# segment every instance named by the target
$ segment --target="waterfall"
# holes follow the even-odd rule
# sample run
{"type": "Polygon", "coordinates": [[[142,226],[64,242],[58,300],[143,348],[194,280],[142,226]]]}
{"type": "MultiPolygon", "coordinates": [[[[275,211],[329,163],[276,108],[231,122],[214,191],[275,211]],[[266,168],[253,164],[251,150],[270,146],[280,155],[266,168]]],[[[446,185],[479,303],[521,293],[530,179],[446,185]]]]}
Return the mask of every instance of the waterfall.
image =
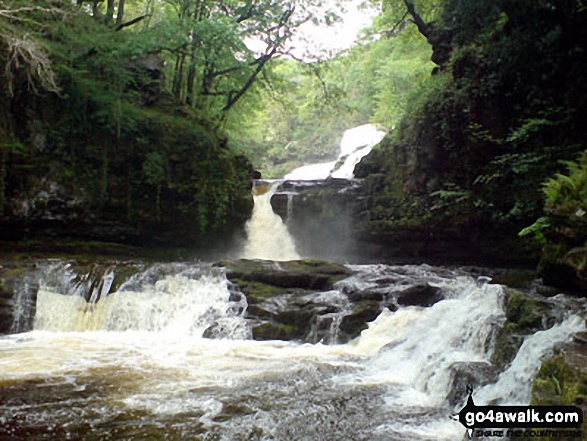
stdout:
{"type": "Polygon", "coordinates": [[[586,321],[577,315],[572,315],[563,322],[547,330],[541,331],[527,337],[518,352],[516,357],[508,369],[501,374],[497,382],[489,385],[478,391],[474,396],[475,402],[505,405],[525,404],[530,402],[532,381],[537,374],[542,362],[551,357],[556,344],[567,341],[577,332],[584,330],[586,321]]]}
{"type": "Polygon", "coordinates": [[[213,329],[217,333],[223,328],[223,337],[236,338],[248,338],[250,333],[242,318],[247,302],[232,300],[225,274],[222,269],[180,264],[158,264],[136,274],[118,288],[115,292],[109,293],[114,279],[114,271],[107,271],[98,279],[92,281],[93,287],[75,282],[76,275],[68,265],[57,265],[49,270],[50,277],[42,278],[37,295],[34,329],[40,331],[63,332],[93,332],[100,331],[115,332],[130,331],[168,333],[177,336],[183,335],[201,337],[205,331],[213,329]]]}
{"type": "Polygon", "coordinates": [[[255,259],[262,259],[282,261],[299,259],[300,257],[296,251],[294,242],[280,216],[274,213],[270,201],[281,181],[277,181],[269,185],[259,183],[255,186],[254,205],[252,216],[245,226],[247,237],[247,241],[240,258],[255,259]]]}
{"type": "MultiPolygon", "coordinates": [[[[114,264],[96,269],[55,262],[39,270],[34,331],[0,337],[0,438],[13,439],[28,438],[99,439],[109,436],[121,439],[273,439],[277,441],[324,439],[361,439],[377,441],[400,439],[451,441],[464,438],[464,427],[448,417],[461,408],[446,402],[454,381],[450,374],[455,364],[490,362],[495,333],[504,323],[504,287],[487,284],[487,278],[474,278],[464,270],[417,266],[349,265],[352,275],[337,282],[331,290],[298,297],[304,305],[310,302],[331,304],[313,325],[317,336],[327,328],[334,343],[340,321],[351,312],[350,293],[381,294],[400,291],[416,283],[426,283],[440,290],[443,299],[429,307],[396,305],[396,312],[386,308],[356,339],[344,344],[252,341],[246,309],[254,307],[226,279],[225,269],[202,263],[114,264]]],[[[529,386],[543,360],[552,354],[552,347],[585,329],[584,320],[571,315],[555,327],[527,337],[516,358],[496,382],[476,390],[475,404],[528,404],[529,386]]],[[[276,305],[284,301],[283,296],[276,296],[276,305]]]]}
{"type": "Polygon", "coordinates": [[[323,163],[307,165],[296,169],[286,175],[284,179],[289,180],[318,180],[325,179],[329,177],[347,179],[352,179],[355,166],[383,139],[385,133],[372,124],[366,124],[345,131],[339,145],[340,147],[338,158],[334,161],[323,163]]]}

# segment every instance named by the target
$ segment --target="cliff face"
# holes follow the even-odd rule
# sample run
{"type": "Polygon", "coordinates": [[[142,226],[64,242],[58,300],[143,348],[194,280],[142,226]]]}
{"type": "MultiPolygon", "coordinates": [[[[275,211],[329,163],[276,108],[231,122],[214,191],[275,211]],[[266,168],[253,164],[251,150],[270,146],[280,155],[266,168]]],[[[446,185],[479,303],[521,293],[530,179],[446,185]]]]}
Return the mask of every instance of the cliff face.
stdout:
{"type": "MultiPolygon", "coordinates": [[[[234,154],[221,134],[193,110],[182,106],[163,90],[163,65],[157,57],[145,56],[123,63],[125,85],[117,97],[98,90],[93,95],[84,89],[85,83],[65,82],[60,94],[39,95],[28,89],[25,84],[2,96],[0,104],[6,119],[2,125],[0,191],[0,240],[7,242],[29,240],[63,240],[102,241],[136,245],[194,246],[211,247],[214,237],[223,242],[242,227],[252,210],[251,183],[253,169],[247,158],[234,154]]],[[[101,86],[101,80],[91,87],[101,86]]]]}

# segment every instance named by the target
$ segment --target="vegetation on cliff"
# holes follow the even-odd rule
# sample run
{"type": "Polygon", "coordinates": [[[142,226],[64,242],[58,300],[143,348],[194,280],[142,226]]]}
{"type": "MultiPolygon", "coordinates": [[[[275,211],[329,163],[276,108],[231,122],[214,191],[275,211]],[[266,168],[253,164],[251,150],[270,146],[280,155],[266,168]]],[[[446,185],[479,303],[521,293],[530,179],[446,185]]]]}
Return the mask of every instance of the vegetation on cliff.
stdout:
{"type": "Polygon", "coordinates": [[[209,232],[225,233],[244,223],[251,211],[250,182],[253,170],[250,161],[230,147],[223,126],[230,111],[247,94],[254,98],[256,83],[268,62],[286,51],[285,44],[292,32],[307,16],[303,9],[287,2],[252,2],[191,0],[151,2],[125,0],[61,2],[50,0],[21,1],[15,0],[0,4],[0,112],[0,205],[2,238],[14,240],[32,238],[37,235],[95,239],[131,243],[187,244],[210,239],[209,232]],[[267,48],[262,55],[246,48],[244,40],[257,37],[267,48]]]}
{"type": "MultiPolygon", "coordinates": [[[[520,250],[524,242],[516,239],[517,233],[543,214],[542,182],[565,169],[565,161],[575,160],[585,148],[587,104],[586,77],[587,55],[587,11],[583,2],[571,1],[550,2],[506,1],[465,2],[448,0],[436,3],[438,7],[427,16],[417,14],[424,3],[398,2],[411,7],[404,16],[413,21],[433,50],[432,59],[437,65],[432,75],[417,88],[410,100],[411,105],[396,130],[370,158],[357,170],[360,176],[367,176],[372,195],[366,215],[367,231],[383,232],[399,228],[418,229],[440,237],[449,230],[472,237],[484,252],[492,243],[484,240],[489,232],[511,241],[507,248],[520,250]]],[[[390,0],[388,12],[401,15],[390,0]]]]}

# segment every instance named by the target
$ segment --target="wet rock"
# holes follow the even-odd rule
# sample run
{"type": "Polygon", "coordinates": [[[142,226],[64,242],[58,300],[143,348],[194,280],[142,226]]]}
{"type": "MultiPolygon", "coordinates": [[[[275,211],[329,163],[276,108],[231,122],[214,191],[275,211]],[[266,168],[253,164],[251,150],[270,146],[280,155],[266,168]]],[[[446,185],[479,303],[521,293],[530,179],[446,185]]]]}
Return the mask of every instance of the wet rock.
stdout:
{"type": "Polygon", "coordinates": [[[336,263],[310,259],[282,262],[243,259],[238,261],[220,262],[216,265],[223,266],[227,269],[227,278],[238,286],[248,298],[252,298],[252,303],[257,303],[259,299],[282,294],[285,288],[291,289],[298,288],[308,290],[329,290],[335,282],[350,275],[352,271],[344,266],[336,263]]]}
{"type": "Polygon", "coordinates": [[[556,324],[561,322],[563,318],[562,311],[556,309],[556,305],[538,297],[533,296],[514,290],[507,291],[506,317],[506,321],[503,326],[498,332],[496,339],[495,346],[491,359],[492,363],[501,368],[505,368],[515,357],[526,336],[541,330],[545,330],[550,328],[556,324]]]}
{"type": "Polygon", "coordinates": [[[289,325],[272,323],[264,323],[253,327],[252,331],[253,339],[256,340],[279,340],[288,341],[300,339],[299,329],[289,325]]]}
{"type": "Polygon", "coordinates": [[[393,294],[397,299],[397,304],[404,306],[420,306],[429,307],[444,299],[440,288],[432,286],[426,283],[427,284],[420,284],[412,286],[400,292],[394,293],[393,294]]]}
{"type": "Polygon", "coordinates": [[[531,405],[569,405],[578,406],[585,416],[587,412],[587,348],[585,344],[574,341],[566,344],[556,350],[555,355],[543,363],[533,383],[531,405]]]}
{"type": "Polygon", "coordinates": [[[13,312],[14,304],[13,297],[12,293],[8,292],[4,289],[4,285],[3,281],[0,281],[0,334],[4,334],[9,333],[12,326],[13,320],[13,312]]]}
{"type": "Polygon", "coordinates": [[[310,329],[318,313],[316,309],[309,306],[302,308],[290,309],[279,313],[275,316],[275,320],[283,324],[290,325],[299,329],[302,334],[304,330],[310,329]]]}
{"type": "Polygon", "coordinates": [[[38,282],[36,274],[37,269],[35,264],[30,261],[25,261],[16,260],[12,261],[4,261],[0,262],[0,334],[5,334],[28,331],[32,329],[36,310],[36,296],[38,289],[38,282]]]}
{"type": "Polygon", "coordinates": [[[348,295],[349,300],[353,302],[359,302],[365,300],[370,300],[379,302],[384,300],[385,296],[386,297],[384,293],[375,291],[356,291],[352,292],[349,292],[348,295]]]}
{"type": "Polygon", "coordinates": [[[494,366],[489,363],[481,362],[455,362],[450,367],[450,389],[446,399],[452,407],[465,401],[467,395],[467,387],[471,387],[474,390],[479,388],[487,384],[495,382],[499,375],[499,370],[494,366]]]}
{"type": "Polygon", "coordinates": [[[367,300],[358,303],[352,313],[342,318],[340,325],[340,331],[344,333],[351,339],[358,337],[362,331],[368,328],[368,322],[373,322],[381,312],[382,308],[379,302],[367,300]]]}
{"type": "Polygon", "coordinates": [[[271,199],[272,209],[287,222],[289,231],[295,240],[297,251],[306,256],[335,260],[356,258],[362,250],[357,248],[354,231],[355,227],[354,220],[359,212],[363,209],[362,191],[362,183],[357,180],[351,180],[330,178],[322,181],[285,181],[271,199]]]}

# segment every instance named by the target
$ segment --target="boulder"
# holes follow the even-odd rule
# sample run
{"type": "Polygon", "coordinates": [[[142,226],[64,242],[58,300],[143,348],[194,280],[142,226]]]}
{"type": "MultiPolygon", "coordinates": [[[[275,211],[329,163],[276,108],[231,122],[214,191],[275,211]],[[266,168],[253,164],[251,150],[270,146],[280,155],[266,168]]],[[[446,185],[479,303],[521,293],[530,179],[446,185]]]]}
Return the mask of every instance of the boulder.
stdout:
{"type": "Polygon", "coordinates": [[[279,340],[288,341],[300,339],[300,335],[297,328],[285,324],[267,323],[263,323],[254,327],[253,326],[252,334],[254,340],[279,340]]]}
{"type": "MultiPolygon", "coordinates": [[[[556,348],[554,356],[543,362],[532,386],[531,405],[565,406],[578,406],[582,411],[583,415],[587,414],[587,333],[583,332],[576,335],[572,341],[556,348]]],[[[584,434],[582,440],[586,439],[584,434]]]]}
{"type": "Polygon", "coordinates": [[[355,307],[352,313],[343,317],[340,324],[340,331],[346,334],[348,340],[358,337],[362,331],[368,328],[368,323],[374,321],[381,312],[382,308],[379,302],[370,300],[366,300],[358,303],[355,307]]]}
{"type": "Polygon", "coordinates": [[[297,288],[308,290],[329,290],[335,282],[350,275],[352,271],[341,264],[311,259],[282,262],[243,259],[241,260],[220,262],[216,265],[225,267],[227,271],[227,278],[241,288],[247,299],[252,298],[254,304],[260,298],[275,296],[284,293],[283,288],[293,289],[297,288]]]}
{"type": "Polygon", "coordinates": [[[397,299],[397,303],[402,306],[418,306],[429,307],[444,299],[440,288],[431,286],[428,283],[424,284],[418,284],[410,287],[405,290],[391,294],[397,299]]]}
{"type": "Polygon", "coordinates": [[[467,387],[471,387],[474,390],[496,381],[499,375],[499,371],[496,367],[489,363],[483,362],[455,362],[450,367],[450,389],[447,396],[447,400],[451,406],[464,402],[467,396],[467,387]]]}

